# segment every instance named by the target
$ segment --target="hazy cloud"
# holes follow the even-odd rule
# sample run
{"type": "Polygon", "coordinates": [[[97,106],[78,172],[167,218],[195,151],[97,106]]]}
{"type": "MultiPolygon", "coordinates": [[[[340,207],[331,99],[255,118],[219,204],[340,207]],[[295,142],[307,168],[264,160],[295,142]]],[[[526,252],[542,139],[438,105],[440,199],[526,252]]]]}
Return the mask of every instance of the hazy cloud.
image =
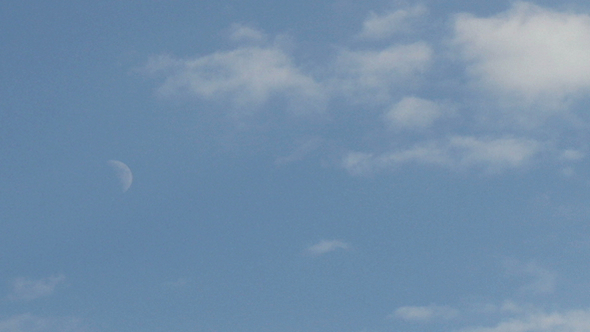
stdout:
{"type": "Polygon", "coordinates": [[[385,115],[385,117],[390,126],[401,128],[426,128],[432,126],[435,121],[442,116],[442,108],[436,103],[432,101],[415,97],[404,97],[401,101],[394,105],[385,115]]]}
{"type": "Polygon", "coordinates": [[[408,32],[411,28],[413,21],[423,16],[427,13],[426,7],[422,5],[417,5],[413,7],[402,9],[381,14],[371,13],[369,17],[364,21],[362,31],[359,35],[359,38],[370,39],[380,39],[387,38],[397,33],[401,33],[408,32]]]}
{"type": "Polygon", "coordinates": [[[523,263],[517,260],[511,259],[505,261],[504,264],[506,272],[509,276],[524,278],[527,280],[525,285],[520,288],[521,292],[537,294],[543,294],[552,293],[555,288],[556,277],[555,273],[544,268],[533,262],[523,263]]]}
{"type": "Polygon", "coordinates": [[[349,248],[348,244],[342,241],[338,240],[323,240],[318,243],[310,246],[306,250],[306,252],[313,255],[321,255],[341,249],[345,250],[349,248]]]}
{"type": "MultiPolygon", "coordinates": [[[[279,45],[268,45],[264,46],[247,46],[224,52],[219,52],[190,59],[177,59],[170,56],[152,57],[146,67],[146,71],[153,74],[164,74],[164,82],[158,89],[159,94],[166,97],[177,96],[195,96],[206,100],[221,101],[229,100],[235,107],[259,107],[274,97],[287,99],[290,104],[304,104],[305,111],[312,112],[322,108],[325,97],[323,87],[310,76],[305,74],[297,68],[290,56],[279,45]]],[[[262,39],[262,34],[253,29],[241,26],[236,26],[231,38],[248,39],[262,39]]]]}
{"type": "Polygon", "coordinates": [[[460,314],[458,310],[448,306],[428,305],[430,306],[409,306],[401,307],[395,310],[391,317],[407,321],[422,322],[426,322],[437,319],[443,319],[448,320],[456,317],[460,314]]]}
{"type": "Polygon", "coordinates": [[[419,74],[425,71],[431,63],[433,52],[430,46],[424,42],[417,42],[406,45],[394,45],[382,50],[341,50],[336,62],[337,79],[333,82],[334,88],[361,100],[365,99],[384,98],[389,96],[391,88],[402,83],[407,84],[419,74]]]}
{"type": "Polygon", "coordinates": [[[343,167],[353,174],[360,175],[412,162],[428,164],[433,164],[455,169],[475,167],[480,167],[489,172],[497,172],[506,169],[520,167],[528,162],[543,149],[542,144],[534,140],[514,138],[480,138],[468,136],[456,136],[443,141],[432,141],[418,144],[413,147],[376,155],[371,153],[351,152],[343,159],[343,167]]]}
{"type": "Polygon", "coordinates": [[[13,283],[13,288],[11,294],[7,297],[12,300],[23,301],[31,300],[52,295],[54,292],[56,287],[65,280],[65,275],[58,275],[43,279],[36,280],[25,278],[17,278],[13,283]]]}
{"type": "Polygon", "coordinates": [[[240,24],[233,24],[230,29],[230,35],[229,37],[231,41],[241,42],[262,43],[266,41],[268,36],[259,30],[255,29],[251,27],[240,24]]]}
{"type": "Polygon", "coordinates": [[[590,331],[590,309],[583,309],[581,310],[574,310],[563,312],[553,312],[549,313],[539,312],[531,312],[516,318],[512,318],[504,319],[496,325],[491,327],[472,327],[463,329],[462,331],[469,332],[583,332],[590,331]]]}
{"type": "Polygon", "coordinates": [[[0,332],[77,332],[88,331],[82,325],[80,319],[74,318],[44,318],[35,316],[31,314],[23,314],[0,320],[0,332]]]}

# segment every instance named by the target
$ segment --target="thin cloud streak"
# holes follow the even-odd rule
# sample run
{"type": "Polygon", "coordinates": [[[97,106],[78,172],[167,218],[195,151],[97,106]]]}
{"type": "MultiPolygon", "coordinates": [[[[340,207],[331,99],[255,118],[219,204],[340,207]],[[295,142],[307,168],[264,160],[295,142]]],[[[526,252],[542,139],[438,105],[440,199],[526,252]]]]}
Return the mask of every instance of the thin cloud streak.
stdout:
{"type": "Polygon", "coordinates": [[[8,299],[16,301],[28,301],[52,295],[59,284],[63,283],[65,279],[65,275],[58,275],[43,279],[36,280],[25,278],[19,278],[14,281],[11,294],[9,294],[8,299]]]}
{"type": "Polygon", "coordinates": [[[318,243],[314,245],[309,246],[306,250],[307,253],[316,256],[322,255],[338,250],[346,250],[350,248],[349,244],[339,240],[323,240],[318,243]]]}
{"type": "Polygon", "coordinates": [[[481,167],[487,171],[493,173],[512,168],[518,168],[531,161],[543,148],[542,144],[533,140],[512,138],[508,137],[502,138],[484,138],[455,136],[441,142],[433,141],[420,144],[410,148],[376,155],[371,153],[351,152],[343,160],[343,167],[352,174],[357,175],[369,174],[373,172],[402,165],[408,163],[432,164],[454,169],[462,169],[474,167],[481,167]]]}
{"type": "Polygon", "coordinates": [[[372,12],[368,18],[364,21],[362,30],[358,37],[358,38],[363,39],[375,40],[387,38],[400,33],[406,33],[411,31],[413,23],[420,18],[424,17],[427,13],[427,8],[422,5],[416,5],[416,6],[379,14],[372,12]]]}
{"type": "Polygon", "coordinates": [[[420,322],[426,322],[439,319],[447,320],[455,318],[459,315],[459,310],[453,308],[448,306],[428,305],[430,306],[407,306],[398,308],[394,312],[390,317],[407,321],[420,322]]]}

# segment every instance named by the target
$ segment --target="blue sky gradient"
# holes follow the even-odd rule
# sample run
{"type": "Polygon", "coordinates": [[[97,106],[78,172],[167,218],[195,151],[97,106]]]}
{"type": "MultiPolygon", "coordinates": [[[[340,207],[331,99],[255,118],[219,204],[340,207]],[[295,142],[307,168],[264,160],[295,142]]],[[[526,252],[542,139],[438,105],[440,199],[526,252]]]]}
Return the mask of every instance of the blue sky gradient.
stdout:
{"type": "Polygon", "coordinates": [[[304,1],[289,3],[266,1],[61,1],[57,3],[8,0],[0,8],[0,332],[202,331],[313,332],[459,331],[466,332],[576,332],[590,330],[589,242],[588,93],[590,89],[590,6],[584,2],[436,1],[304,1]],[[130,167],[132,179],[119,162],[130,167]]]}

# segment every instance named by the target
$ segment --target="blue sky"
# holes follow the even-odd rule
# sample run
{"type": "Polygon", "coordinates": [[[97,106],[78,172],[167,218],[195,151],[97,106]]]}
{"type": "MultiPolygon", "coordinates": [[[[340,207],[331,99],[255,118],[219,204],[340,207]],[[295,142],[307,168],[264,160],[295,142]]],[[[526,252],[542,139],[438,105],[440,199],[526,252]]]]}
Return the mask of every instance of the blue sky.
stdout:
{"type": "Polygon", "coordinates": [[[590,8],[585,2],[433,1],[301,1],[294,3],[248,0],[244,1],[58,1],[3,1],[0,11],[0,332],[203,331],[343,332],[430,331],[492,332],[590,331],[590,254],[588,145],[590,72],[590,8]]]}

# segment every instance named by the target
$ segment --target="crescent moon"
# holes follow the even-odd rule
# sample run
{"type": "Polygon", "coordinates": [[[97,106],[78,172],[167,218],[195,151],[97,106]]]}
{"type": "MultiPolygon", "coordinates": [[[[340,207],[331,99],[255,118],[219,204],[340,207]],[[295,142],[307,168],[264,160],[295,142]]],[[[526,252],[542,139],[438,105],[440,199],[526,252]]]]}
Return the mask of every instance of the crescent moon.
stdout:
{"type": "Polygon", "coordinates": [[[128,166],[124,163],[120,161],[116,160],[110,160],[107,162],[115,171],[118,179],[123,193],[129,189],[131,185],[133,180],[133,176],[132,172],[128,166]]]}

